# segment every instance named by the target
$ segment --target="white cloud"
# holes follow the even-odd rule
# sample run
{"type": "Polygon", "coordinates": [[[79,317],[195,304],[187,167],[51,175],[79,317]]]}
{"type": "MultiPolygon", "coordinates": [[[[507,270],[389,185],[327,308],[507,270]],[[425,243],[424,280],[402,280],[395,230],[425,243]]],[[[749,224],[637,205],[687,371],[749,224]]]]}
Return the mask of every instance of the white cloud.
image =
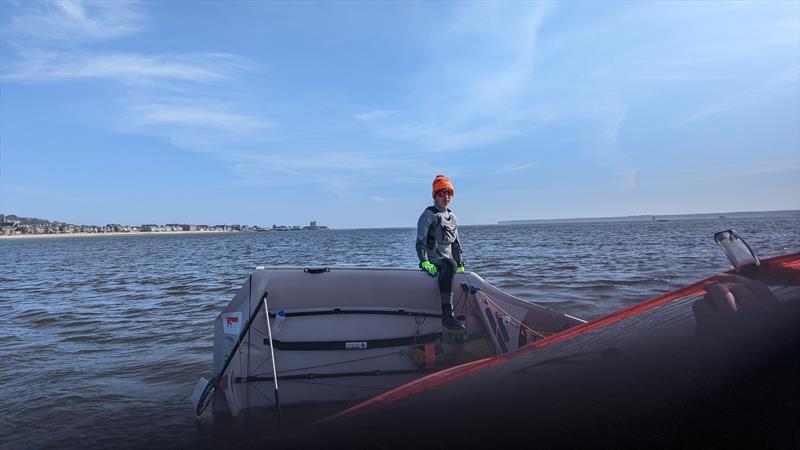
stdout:
{"type": "Polygon", "coordinates": [[[397,111],[391,110],[376,110],[354,115],[354,117],[360,121],[365,122],[369,122],[382,119],[397,113],[397,111]]]}
{"type": "Polygon", "coordinates": [[[128,1],[78,1],[61,0],[49,2],[24,2],[25,8],[13,18],[9,32],[13,36],[52,41],[59,45],[71,45],[77,41],[94,40],[117,38],[141,31],[143,17],[137,10],[138,2],[128,1]]]}
{"type": "Polygon", "coordinates": [[[249,114],[239,112],[245,107],[224,101],[200,100],[178,98],[152,102],[141,101],[130,103],[125,114],[118,124],[118,131],[150,135],[167,139],[175,146],[185,150],[214,156],[225,161],[241,161],[258,148],[262,148],[275,138],[274,133],[281,128],[277,123],[266,118],[257,111],[249,114]]]}
{"type": "Polygon", "coordinates": [[[535,56],[538,30],[549,11],[548,3],[467,3],[456,9],[456,15],[435,34],[428,49],[433,60],[432,65],[415,75],[415,82],[407,98],[417,107],[387,116],[380,115],[381,120],[372,120],[367,116],[360,119],[371,126],[379,138],[411,142],[420,149],[430,151],[449,151],[476,148],[501,141],[522,132],[537,116],[528,102],[533,81],[535,56]]]}
{"type": "Polygon", "coordinates": [[[630,162],[627,156],[619,147],[619,136],[625,121],[626,109],[619,96],[611,92],[604,93],[594,92],[592,101],[587,100],[581,115],[588,125],[578,128],[582,147],[585,155],[591,159],[597,166],[609,169],[618,188],[624,190],[633,189],[636,185],[636,174],[638,170],[630,162]]]}
{"type": "Polygon", "coordinates": [[[209,104],[178,105],[172,104],[145,104],[132,106],[130,119],[143,125],[159,125],[224,130],[231,133],[252,132],[261,132],[273,128],[274,124],[259,117],[244,115],[228,111],[224,106],[209,104]]]}
{"type": "Polygon", "coordinates": [[[19,53],[19,60],[1,74],[4,80],[17,81],[56,81],[74,79],[107,79],[132,84],[142,84],[150,82],[165,81],[212,82],[231,78],[235,70],[248,66],[247,61],[235,55],[222,53],[206,53],[163,55],[152,56],[133,54],[92,54],[77,51],[67,52],[59,52],[35,50],[26,50],[19,53]]]}
{"type": "Polygon", "coordinates": [[[276,185],[295,185],[299,183],[315,185],[332,194],[349,197],[356,196],[360,197],[374,190],[375,180],[381,180],[381,183],[426,184],[430,183],[428,173],[423,177],[411,179],[403,178],[397,174],[412,174],[420,170],[418,161],[405,159],[396,156],[357,151],[337,150],[322,151],[311,149],[295,149],[290,152],[273,145],[268,151],[251,150],[227,156],[232,163],[230,168],[236,175],[238,184],[253,187],[262,187],[276,185]]]}
{"type": "Polygon", "coordinates": [[[787,98],[792,94],[797,93],[800,88],[800,65],[791,69],[783,71],[747,89],[729,95],[715,102],[709,104],[679,120],[675,126],[681,126],[713,115],[764,103],[787,98]]]}
{"type": "Polygon", "coordinates": [[[140,7],[142,3],[130,1],[87,1],[21,2],[9,10],[13,15],[9,29],[3,33],[3,38],[10,51],[4,55],[1,78],[10,81],[51,82],[78,79],[106,79],[132,84],[139,84],[169,81],[210,82],[230,79],[236,71],[250,66],[248,60],[229,53],[166,53],[150,55],[132,52],[114,51],[98,47],[102,42],[123,37],[144,31],[143,23],[147,19],[140,7]]]}
{"type": "Polygon", "coordinates": [[[531,162],[523,163],[518,162],[514,163],[506,164],[499,167],[492,172],[496,173],[505,173],[523,171],[535,167],[536,164],[531,162]]]}

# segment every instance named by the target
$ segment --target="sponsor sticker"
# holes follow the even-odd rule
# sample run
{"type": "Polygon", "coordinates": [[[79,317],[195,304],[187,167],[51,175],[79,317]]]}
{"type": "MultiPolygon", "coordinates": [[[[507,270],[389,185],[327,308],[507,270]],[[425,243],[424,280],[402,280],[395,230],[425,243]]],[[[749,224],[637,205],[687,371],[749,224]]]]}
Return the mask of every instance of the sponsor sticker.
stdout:
{"type": "Polygon", "coordinates": [[[363,349],[367,349],[367,341],[359,341],[357,342],[345,342],[345,349],[348,350],[363,349]]]}
{"type": "Polygon", "coordinates": [[[237,311],[223,314],[223,328],[224,334],[237,336],[241,333],[242,316],[241,312],[237,311]]]}

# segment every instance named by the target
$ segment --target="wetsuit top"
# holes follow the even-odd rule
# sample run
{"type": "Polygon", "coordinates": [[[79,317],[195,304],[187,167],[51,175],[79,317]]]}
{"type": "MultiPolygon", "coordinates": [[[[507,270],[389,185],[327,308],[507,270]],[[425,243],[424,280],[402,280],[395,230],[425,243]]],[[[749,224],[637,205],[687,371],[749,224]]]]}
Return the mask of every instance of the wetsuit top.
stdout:
{"type": "Polygon", "coordinates": [[[420,262],[428,260],[435,264],[446,258],[453,258],[458,265],[462,265],[462,253],[458,236],[456,215],[448,209],[442,210],[435,206],[431,206],[423,211],[418,221],[416,241],[416,251],[420,262]]]}

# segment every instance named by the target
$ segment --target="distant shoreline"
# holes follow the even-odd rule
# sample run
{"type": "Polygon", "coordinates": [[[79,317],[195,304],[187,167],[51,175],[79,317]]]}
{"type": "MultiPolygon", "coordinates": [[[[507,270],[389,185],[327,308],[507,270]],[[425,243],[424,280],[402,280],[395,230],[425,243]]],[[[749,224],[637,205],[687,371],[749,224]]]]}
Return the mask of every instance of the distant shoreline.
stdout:
{"type": "Polygon", "coordinates": [[[733,212],[706,213],[659,215],[652,214],[648,215],[621,216],[613,217],[575,218],[553,219],[529,219],[498,221],[497,225],[511,225],[557,223],[582,223],[605,222],[658,222],[693,219],[728,219],[745,218],[768,217],[789,217],[800,215],[800,210],[778,210],[774,211],[755,211],[733,212]]]}
{"type": "Polygon", "coordinates": [[[23,239],[56,238],[69,238],[92,237],[117,236],[144,236],[167,235],[198,234],[240,233],[240,231],[173,231],[151,232],[144,232],[137,231],[133,232],[115,232],[93,233],[61,233],[39,234],[24,234],[0,235],[0,240],[5,239],[23,239]]]}

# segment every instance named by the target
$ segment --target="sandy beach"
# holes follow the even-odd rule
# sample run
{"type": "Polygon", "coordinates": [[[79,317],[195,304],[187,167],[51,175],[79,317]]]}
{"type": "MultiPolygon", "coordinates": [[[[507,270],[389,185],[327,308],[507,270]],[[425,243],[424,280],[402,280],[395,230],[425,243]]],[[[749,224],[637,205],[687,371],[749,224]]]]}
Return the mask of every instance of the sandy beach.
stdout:
{"type": "Polygon", "coordinates": [[[0,235],[0,240],[5,239],[22,239],[55,238],[69,238],[92,237],[125,236],[144,236],[167,235],[194,234],[209,234],[232,233],[239,233],[239,231],[165,231],[163,232],[116,232],[94,233],[65,233],[43,234],[26,234],[0,235]]]}

